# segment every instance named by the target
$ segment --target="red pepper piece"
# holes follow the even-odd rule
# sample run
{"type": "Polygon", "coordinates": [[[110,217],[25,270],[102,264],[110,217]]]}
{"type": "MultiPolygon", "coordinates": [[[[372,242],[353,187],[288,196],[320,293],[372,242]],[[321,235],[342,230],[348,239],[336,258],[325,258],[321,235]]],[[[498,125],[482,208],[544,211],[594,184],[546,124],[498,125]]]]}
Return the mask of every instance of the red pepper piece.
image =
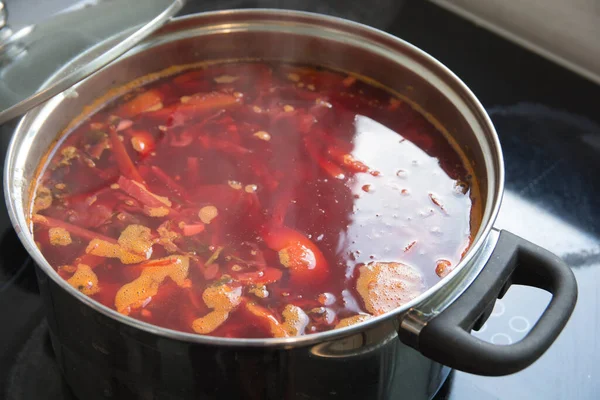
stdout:
{"type": "Polygon", "coordinates": [[[344,179],[345,177],[344,171],[337,165],[321,156],[319,153],[318,147],[314,145],[309,137],[304,137],[304,143],[308,153],[315,162],[329,175],[334,178],[339,179],[344,179]]]}
{"type": "Polygon", "coordinates": [[[129,118],[141,113],[157,105],[162,102],[162,96],[159,90],[149,90],[142,93],[120,106],[117,112],[118,115],[123,116],[129,118]]]}
{"type": "Polygon", "coordinates": [[[219,265],[214,263],[207,266],[201,265],[200,269],[205,279],[205,280],[209,281],[214,279],[217,278],[220,272],[219,267],[219,265]]]}
{"type": "Polygon", "coordinates": [[[328,264],[323,254],[317,246],[305,236],[298,231],[285,227],[268,229],[263,236],[263,238],[268,247],[279,252],[279,258],[283,265],[290,269],[291,281],[300,285],[315,284],[319,284],[326,280],[329,274],[329,269],[328,264]]]}
{"type": "Polygon", "coordinates": [[[165,258],[147,261],[140,264],[138,265],[143,268],[147,267],[151,267],[166,266],[172,265],[178,262],[178,258],[174,257],[172,258],[165,258]]]}
{"type": "Polygon", "coordinates": [[[126,177],[137,181],[141,183],[144,182],[142,177],[129,156],[126,149],[124,145],[119,138],[117,133],[113,126],[109,130],[109,135],[111,140],[112,150],[122,175],[126,177]]]}
{"type": "Polygon", "coordinates": [[[201,223],[197,223],[199,224],[185,224],[183,227],[182,231],[184,236],[192,236],[200,233],[204,231],[205,229],[205,225],[201,223]]]}

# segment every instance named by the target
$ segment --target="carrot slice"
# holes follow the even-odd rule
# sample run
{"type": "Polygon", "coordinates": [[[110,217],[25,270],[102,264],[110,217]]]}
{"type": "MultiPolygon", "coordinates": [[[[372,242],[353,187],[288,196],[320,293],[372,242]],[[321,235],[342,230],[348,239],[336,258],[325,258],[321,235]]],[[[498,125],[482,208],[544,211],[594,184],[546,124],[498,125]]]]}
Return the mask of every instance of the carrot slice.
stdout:
{"type": "Polygon", "coordinates": [[[311,157],[326,173],[334,178],[339,179],[344,179],[345,177],[344,171],[337,165],[321,156],[317,147],[311,142],[309,138],[305,137],[304,142],[306,149],[308,153],[311,157]]]}
{"type": "Polygon", "coordinates": [[[184,236],[192,236],[200,233],[204,231],[205,229],[205,225],[201,223],[197,224],[185,224],[182,230],[184,236]]]}
{"type": "Polygon", "coordinates": [[[191,96],[188,102],[184,103],[182,110],[198,112],[203,112],[226,108],[240,104],[242,100],[232,95],[225,94],[218,92],[212,92],[210,93],[191,96]]]}
{"type": "Polygon", "coordinates": [[[168,257],[161,259],[157,259],[151,260],[138,264],[139,267],[154,267],[171,265],[177,263],[179,259],[178,258],[174,256],[175,257],[168,257]]]}
{"type": "Polygon", "coordinates": [[[250,150],[246,148],[226,140],[218,139],[213,137],[205,136],[200,136],[199,139],[203,147],[208,148],[219,150],[223,151],[223,152],[235,155],[244,155],[250,153],[250,150]]]}
{"type": "Polygon", "coordinates": [[[83,239],[89,240],[98,239],[108,242],[117,244],[117,240],[106,236],[99,233],[82,228],[57,219],[37,214],[32,216],[32,222],[51,228],[63,228],[70,233],[83,239]]]}
{"type": "Polygon", "coordinates": [[[335,161],[340,165],[347,168],[352,172],[358,173],[359,172],[367,172],[371,169],[369,167],[360,161],[356,160],[352,155],[330,145],[327,150],[327,151],[331,158],[335,161]]]}
{"type": "Polygon", "coordinates": [[[143,183],[144,181],[142,177],[129,156],[126,149],[124,145],[119,138],[117,133],[114,127],[110,127],[109,131],[109,135],[111,140],[112,150],[120,170],[123,175],[129,178],[137,181],[143,183]]]}
{"type": "Polygon", "coordinates": [[[140,94],[122,105],[119,109],[117,113],[125,117],[129,118],[148,110],[162,102],[162,97],[159,91],[155,90],[149,90],[145,92],[140,94]]]}
{"type": "Polygon", "coordinates": [[[148,116],[160,119],[172,121],[180,123],[187,120],[202,116],[209,112],[230,108],[241,104],[241,99],[234,96],[218,92],[213,92],[206,94],[200,94],[189,97],[185,103],[177,104],[167,107],[157,111],[149,112],[148,116]]]}

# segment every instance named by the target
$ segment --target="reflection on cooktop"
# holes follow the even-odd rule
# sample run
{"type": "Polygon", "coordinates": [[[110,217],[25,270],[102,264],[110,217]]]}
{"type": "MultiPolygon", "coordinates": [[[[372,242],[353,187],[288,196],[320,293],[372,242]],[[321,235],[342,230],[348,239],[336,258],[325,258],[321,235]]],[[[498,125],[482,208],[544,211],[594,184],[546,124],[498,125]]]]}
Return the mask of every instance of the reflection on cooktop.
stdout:
{"type": "Polygon", "coordinates": [[[43,399],[48,400],[68,400],[75,399],[64,382],[54,357],[46,322],[42,321],[33,331],[17,356],[14,364],[8,374],[6,385],[5,400],[43,399]]]}
{"type": "MultiPolygon", "coordinates": [[[[511,107],[495,107],[488,110],[498,130],[504,154],[506,174],[506,191],[513,196],[525,199],[534,206],[540,208],[593,237],[597,240],[600,233],[600,197],[585,194],[598,189],[598,172],[600,165],[600,125],[588,119],[554,109],[532,104],[519,104],[511,107]]],[[[546,236],[552,235],[569,243],[573,241],[573,237],[561,237],[561,231],[546,232],[546,236]]],[[[563,253],[571,253],[576,249],[565,246],[554,250],[563,253]]],[[[531,211],[522,216],[528,219],[536,217],[531,211]]],[[[500,222],[511,220],[508,215],[501,215],[500,222]]]]}
{"type": "MultiPolygon", "coordinates": [[[[600,170],[600,126],[594,122],[575,115],[533,104],[519,104],[507,107],[495,107],[488,110],[499,134],[504,154],[506,173],[506,189],[502,207],[495,226],[510,231],[554,252],[565,260],[574,269],[579,285],[579,301],[568,325],[547,353],[525,371],[505,377],[491,378],[455,372],[446,394],[440,393],[440,399],[463,400],[514,399],[593,399],[600,391],[600,376],[596,363],[600,356],[600,349],[596,338],[600,323],[596,307],[600,277],[600,195],[597,175],[600,170]]],[[[473,334],[484,340],[499,344],[508,344],[520,340],[531,328],[550,299],[548,292],[533,288],[516,286],[511,288],[502,300],[497,301],[491,316],[481,330],[473,334]]]]}

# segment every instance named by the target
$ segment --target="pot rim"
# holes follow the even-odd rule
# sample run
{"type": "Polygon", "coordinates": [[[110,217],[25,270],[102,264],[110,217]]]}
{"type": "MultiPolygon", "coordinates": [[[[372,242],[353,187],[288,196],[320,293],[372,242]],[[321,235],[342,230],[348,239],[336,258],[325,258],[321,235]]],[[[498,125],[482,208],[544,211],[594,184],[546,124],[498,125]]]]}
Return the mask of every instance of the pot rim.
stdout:
{"type": "MultiPolygon", "coordinates": [[[[263,20],[280,23],[303,24],[329,31],[330,35],[343,34],[358,37],[370,51],[378,50],[393,55],[395,50],[385,48],[371,39],[372,37],[393,44],[425,60],[436,72],[452,82],[457,89],[449,88],[467,103],[483,127],[488,131],[487,138],[495,165],[486,165],[489,179],[491,167],[496,173],[493,178],[494,186],[489,183],[487,193],[480,193],[487,198],[482,223],[469,250],[454,270],[415,299],[390,312],[344,328],[289,338],[224,338],[178,331],[154,325],[123,315],[85,295],[68,284],[49,264],[36,246],[22,210],[15,203],[13,192],[21,189],[22,182],[18,182],[12,167],[22,147],[19,142],[29,132],[47,118],[65,97],[64,93],[27,113],[18,124],[7,151],[4,176],[4,192],[10,219],[21,241],[40,269],[63,289],[86,305],[110,318],[122,323],[128,328],[135,328],[170,339],[208,345],[243,347],[295,347],[309,345],[351,335],[398,316],[428,300],[435,293],[452,282],[459,285],[465,274],[461,270],[478,268],[472,279],[483,269],[483,263],[477,265],[477,256],[490,233],[499,210],[504,186],[504,169],[502,153],[498,137],[490,118],[481,104],[465,83],[443,64],[419,48],[395,36],[366,25],[340,18],[309,12],[274,9],[233,9],[198,13],[176,18],[127,53],[126,57],[140,48],[144,49],[162,34],[180,30],[188,30],[188,25],[193,25],[193,30],[214,28],[213,18],[222,25],[230,18],[243,22],[251,23],[263,20]]],[[[453,295],[460,295],[468,285],[462,285],[460,292],[453,295]]]]}

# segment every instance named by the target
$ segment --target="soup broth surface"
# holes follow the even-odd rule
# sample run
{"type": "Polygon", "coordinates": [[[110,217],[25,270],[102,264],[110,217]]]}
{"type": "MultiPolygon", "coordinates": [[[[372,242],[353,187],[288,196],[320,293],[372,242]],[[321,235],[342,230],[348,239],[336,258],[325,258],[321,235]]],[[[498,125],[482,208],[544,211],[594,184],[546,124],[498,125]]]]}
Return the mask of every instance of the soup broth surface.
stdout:
{"type": "Polygon", "coordinates": [[[407,102],[360,78],[320,68],[277,63],[239,62],[187,70],[141,86],[101,108],[61,139],[40,171],[31,210],[34,240],[47,260],[71,286],[118,312],[159,326],[192,333],[236,338],[285,337],[308,334],[350,325],[389,311],[415,298],[450,272],[459,262],[471,243],[472,227],[477,226],[475,185],[463,159],[439,130],[407,102]]]}

